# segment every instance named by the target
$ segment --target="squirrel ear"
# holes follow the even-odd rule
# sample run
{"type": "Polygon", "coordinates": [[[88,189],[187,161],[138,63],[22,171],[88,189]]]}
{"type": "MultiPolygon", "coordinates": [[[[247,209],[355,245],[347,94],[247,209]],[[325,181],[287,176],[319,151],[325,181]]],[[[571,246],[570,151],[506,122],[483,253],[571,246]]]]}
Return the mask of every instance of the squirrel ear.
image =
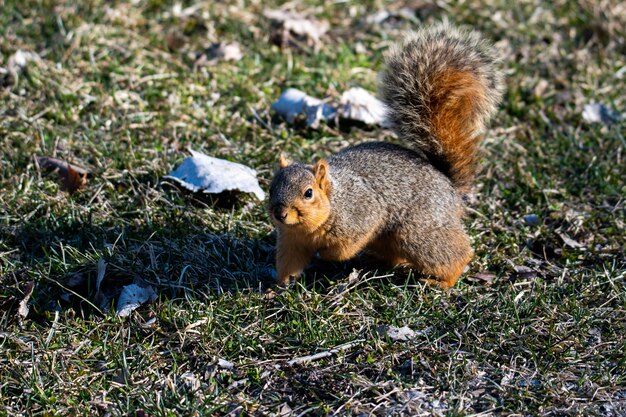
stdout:
{"type": "Polygon", "coordinates": [[[313,168],[313,170],[318,186],[323,190],[327,190],[329,185],[328,170],[328,162],[323,159],[317,162],[313,168]]]}
{"type": "Polygon", "coordinates": [[[278,165],[279,169],[283,169],[289,166],[292,162],[287,158],[283,152],[281,152],[279,156],[279,158],[278,165]]]}

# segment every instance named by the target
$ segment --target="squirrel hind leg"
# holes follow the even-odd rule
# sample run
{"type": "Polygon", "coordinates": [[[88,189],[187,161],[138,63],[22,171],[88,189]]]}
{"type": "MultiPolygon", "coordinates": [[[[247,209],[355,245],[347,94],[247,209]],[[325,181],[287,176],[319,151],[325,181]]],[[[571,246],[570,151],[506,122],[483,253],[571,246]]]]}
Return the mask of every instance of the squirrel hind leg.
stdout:
{"type": "Polygon", "coordinates": [[[438,231],[422,237],[421,242],[405,242],[406,257],[410,262],[410,266],[426,274],[433,276],[437,279],[425,279],[426,283],[438,285],[445,289],[453,287],[456,283],[473,257],[473,252],[467,235],[459,224],[459,228],[445,231],[438,231]]]}
{"type": "Polygon", "coordinates": [[[456,283],[468,264],[472,257],[470,253],[468,258],[450,266],[438,267],[430,271],[426,270],[422,271],[438,278],[435,279],[424,279],[425,282],[432,285],[439,285],[441,288],[446,289],[452,288],[456,283]]]}
{"type": "Polygon", "coordinates": [[[378,237],[370,243],[368,245],[366,249],[370,254],[389,265],[391,267],[399,267],[406,266],[410,267],[411,263],[401,250],[397,236],[390,235],[386,236],[378,237]]]}

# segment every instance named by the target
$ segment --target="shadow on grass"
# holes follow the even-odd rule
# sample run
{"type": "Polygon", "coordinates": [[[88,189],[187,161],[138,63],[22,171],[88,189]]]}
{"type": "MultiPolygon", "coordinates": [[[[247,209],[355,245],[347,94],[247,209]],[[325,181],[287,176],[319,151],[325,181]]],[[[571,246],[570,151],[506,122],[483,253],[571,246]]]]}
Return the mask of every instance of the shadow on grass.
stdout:
{"type": "MultiPolygon", "coordinates": [[[[201,300],[232,292],[261,293],[275,286],[275,245],[273,233],[259,238],[250,238],[236,230],[220,233],[210,233],[182,218],[171,216],[149,226],[108,226],[77,221],[53,224],[48,220],[33,220],[13,230],[2,231],[3,239],[12,247],[20,248],[16,259],[24,266],[23,273],[4,276],[0,282],[6,283],[0,298],[0,306],[10,304],[9,310],[15,310],[23,293],[21,289],[27,282],[34,281],[37,285],[31,302],[34,307],[28,315],[33,320],[46,319],[47,312],[71,309],[83,317],[105,313],[116,307],[117,300],[124,286],[134,284],[153,287],[159,296],[166,299],[187,298],[201,300]],[[98,290],[98,263],[102,258],[105,262],[104,275],[98,290]],[[102,304],[103,299],[110,302],[102,304]]],[[[310,289],[324,293],[333,282],[344,279],[354,270],[387,270],[384,266],[364,256],[351,261],[340,263],[314,259],[299,281],[310,289]]],[[[236,207],[223,203],[234,197],[227,195],[219,206],[210,196],[190,194],[187,201],[191,205],[209,205],[222,211],[240,210],[242,205],[236,207]]]]}

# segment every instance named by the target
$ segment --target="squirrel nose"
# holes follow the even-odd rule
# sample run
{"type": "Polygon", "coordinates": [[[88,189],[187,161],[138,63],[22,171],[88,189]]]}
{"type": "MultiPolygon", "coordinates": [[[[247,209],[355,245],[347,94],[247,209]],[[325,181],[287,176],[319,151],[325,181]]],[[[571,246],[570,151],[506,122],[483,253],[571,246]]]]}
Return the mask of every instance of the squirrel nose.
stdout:
{"type": "Polygon", "coordinates": [[[277,220],[284,221],[287,216],[287,215],[286,211],[283,211],[283,207],[279,207],[281,206],[274,208],[274,216],[277,220]]]}

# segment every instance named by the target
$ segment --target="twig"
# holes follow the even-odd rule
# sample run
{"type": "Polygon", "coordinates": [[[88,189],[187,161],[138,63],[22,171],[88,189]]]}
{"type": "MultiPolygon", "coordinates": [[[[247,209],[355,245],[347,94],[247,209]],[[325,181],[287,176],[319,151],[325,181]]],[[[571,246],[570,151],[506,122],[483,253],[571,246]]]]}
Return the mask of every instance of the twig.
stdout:
{"type": "Polygon", "coordinates": [[[366,339],[359,339],[352,342],[341,345],[326,351],[315,354],[297,358],[292,359],[286,362],[289,367],[296,364],[300,364],[317,360],[332,356],[338,353],[352,348],[364,342],[366,339]]]}

